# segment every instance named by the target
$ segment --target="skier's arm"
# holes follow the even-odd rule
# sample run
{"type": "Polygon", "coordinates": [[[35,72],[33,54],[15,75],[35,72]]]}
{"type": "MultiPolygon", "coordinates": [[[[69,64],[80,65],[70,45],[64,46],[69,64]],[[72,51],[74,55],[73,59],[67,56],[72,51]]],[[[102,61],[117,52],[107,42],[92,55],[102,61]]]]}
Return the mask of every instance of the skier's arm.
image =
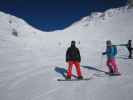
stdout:
{"type": "Polygon", "coordinates": [[[107,53],[108,52],[103,52],[102,55],[106,55],[107,53]]]}
{"type": "Polygon", "coordinates": [[[79,62],[81,62],[81,58],[79,50],[78,49],[79,55],[79,62]]]}
{"type": "Polygon", "coordinates": [[[106,47],[106,51],[102,53],[102,55],[106,55],[110,54],[110,50],[107,48],[106,47]]]}
{"type": "Polygon", "coordinates": [[[67,49],[66,56],[66,62],[68,62],[69,58],[69,49],[67,49]]]}
{"type": "Polygon", "coordinates": [[[118,44],[120,45],[115,45],[118,46],[127,46],[129,44],[118,44]]]}
{"type": "Polygon", "coordinates": [[[79,62],[81,62],[81,58],[80,53],[78,48],[77,50],[79,58],[79,62]]]}

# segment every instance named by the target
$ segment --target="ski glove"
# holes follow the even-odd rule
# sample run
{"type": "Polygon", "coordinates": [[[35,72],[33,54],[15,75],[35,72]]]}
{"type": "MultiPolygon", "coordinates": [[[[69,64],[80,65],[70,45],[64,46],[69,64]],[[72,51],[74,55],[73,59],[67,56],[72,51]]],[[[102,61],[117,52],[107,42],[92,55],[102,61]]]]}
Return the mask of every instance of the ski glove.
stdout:
{"type": "Polygon", "coordinates": [[[106,53],[107,52],[103,52],[102,55],[105,55],[106,53]]]}

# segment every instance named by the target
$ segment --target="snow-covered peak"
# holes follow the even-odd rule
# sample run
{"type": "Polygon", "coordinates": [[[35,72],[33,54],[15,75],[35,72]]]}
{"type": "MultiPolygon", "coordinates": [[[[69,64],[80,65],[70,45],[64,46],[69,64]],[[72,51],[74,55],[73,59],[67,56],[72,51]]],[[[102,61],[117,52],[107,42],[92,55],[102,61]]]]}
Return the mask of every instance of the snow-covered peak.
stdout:
{"type": "Polygon", "coordinates": [[[125,13],[129,11],[130,10],[128,6],[124,6],[124,7],[117,8],[113,8],[105,11],[106,12],[94,12],[89,16],[87,16],[81,19],[80,21],[76,22],[69,27],[71,27],[76,25],[77,27],[77,25],[80,26],[78,25],[82,26],[86,26],[93,25],[97,23],[105,20],[110,18],[114,16],[118,16],[117,15],[125,13]]]}

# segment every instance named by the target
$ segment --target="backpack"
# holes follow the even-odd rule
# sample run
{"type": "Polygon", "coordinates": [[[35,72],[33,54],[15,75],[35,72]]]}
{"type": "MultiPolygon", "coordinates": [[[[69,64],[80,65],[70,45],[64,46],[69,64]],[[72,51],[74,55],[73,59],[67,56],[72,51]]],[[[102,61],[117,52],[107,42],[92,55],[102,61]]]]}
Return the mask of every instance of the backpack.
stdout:
{"type": "Polygon", "coordinates": [[[117,48],[114,44],[113,46],[113,55],[116,56],[117,54],[117,48]]]}

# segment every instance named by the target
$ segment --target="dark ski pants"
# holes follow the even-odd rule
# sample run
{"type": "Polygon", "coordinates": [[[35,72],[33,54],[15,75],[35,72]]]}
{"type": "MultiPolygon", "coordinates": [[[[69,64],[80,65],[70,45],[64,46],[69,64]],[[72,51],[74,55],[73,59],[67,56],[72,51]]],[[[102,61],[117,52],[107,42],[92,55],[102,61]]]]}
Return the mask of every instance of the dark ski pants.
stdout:
{"type": "Polygon", "coordinates": [[[107,65],[109,69],[109,72],[114,73],[116,72],[117,74],[118,70],[116,63],[116,60],[114,59],[108,59],[107,61],[107,65]]]}
{"type": "Polygon", "coordinates": [[[82,76],[80,66],[80,62],[76,61],[69,61],[68,64],[69,64],[67,72],[67,77],[70,77],[71,79],[72,73],[72,69],[73,65],[75,65],[78,77],[82,76]]]}
{"type": "Polygon", "coordinates": [[[132,58],[132,49],[133,51],[132,47],[131,49],[128,49],[129,53],[129,56],[127,57],[132,58]]]}

